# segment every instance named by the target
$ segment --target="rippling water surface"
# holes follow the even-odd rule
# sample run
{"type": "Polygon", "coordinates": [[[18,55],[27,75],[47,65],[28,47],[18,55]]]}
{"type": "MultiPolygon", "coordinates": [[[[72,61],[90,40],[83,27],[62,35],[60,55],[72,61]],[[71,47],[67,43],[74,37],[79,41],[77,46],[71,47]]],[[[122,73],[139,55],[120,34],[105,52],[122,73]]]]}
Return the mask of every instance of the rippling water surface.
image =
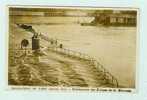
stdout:
{"type": "MultiPolygon", "coordinates": [[[[52,25],[40,24],[42,25],[34,24],[32,25],[35,30],[42,33],[51,38],[57,38],[59,42],[63,44],[63,46],[67,48],[85,53],[93,57],[98,60],[101,64],[103,64],[105,68],[113,74],[119,81],[121,86],[122,85],[128,87],[135,87],[135,72],[136,66],[135,62],[136,58],[136,27],[113,27],[93,26],[82,26],[79,24],[68,24],[79,21],[83,21],[89,22],[89,21],[94,18],[86,18],[82,19],[84,18],[62,18],[58,17],[52,18],[40,18],[36,17],[38,18],[32,18],[33,22],[44,22],[56,22],[65,23],[67,24],[52,25]]],[[[31,19],[27,19],[30,21],[25,21],[24,18],[20,18],[15,22],[26,22],[30,23],[31,19]]]]}

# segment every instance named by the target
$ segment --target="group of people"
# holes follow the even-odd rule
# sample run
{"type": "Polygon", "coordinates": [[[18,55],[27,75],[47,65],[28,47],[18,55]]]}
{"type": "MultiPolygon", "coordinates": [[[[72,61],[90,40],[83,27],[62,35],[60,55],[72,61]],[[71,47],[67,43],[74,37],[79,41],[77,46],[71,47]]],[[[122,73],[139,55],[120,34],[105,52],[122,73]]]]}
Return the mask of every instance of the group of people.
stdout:
{"type": "MultiPolygon", "coordinates": [[[[58,42],[56,38],[56,40],[52,39],[51,38],[51,43],[50,41],[51,45],[53,45],[58,46],[58,42]]],[[[59,47],[62,48],[63,48],[63,44],[59,44],[59,47]]]]}

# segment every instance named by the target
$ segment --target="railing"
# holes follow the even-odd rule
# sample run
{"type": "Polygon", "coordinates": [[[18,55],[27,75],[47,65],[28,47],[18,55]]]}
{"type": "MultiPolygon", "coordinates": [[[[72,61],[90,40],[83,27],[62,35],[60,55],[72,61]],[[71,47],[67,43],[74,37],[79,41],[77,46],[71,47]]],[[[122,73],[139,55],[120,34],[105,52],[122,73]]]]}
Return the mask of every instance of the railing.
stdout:
{"type": "MultiPolygon", "coordinates": [[[[70,57],[74,57],[82,60],[88,61],[89,63],[97,68],[100,73],[101,71],[104,75],[104,79],[109,81],[109,83],[114,84],[117,88],[119,85],[119,84],[116,78],[109,72],[102,66],[104,65],[101,65],[98,61],[86,54],[79,52],[64,48],[60,48],[57,46],[52,46],[54,47],[49,47],[48,49],[55,52],[59,52],[58,53],[66,55],[70,57]]],[[[57,42],[57,40],[50,38],[47,37],[42,34],[40,34],[40,37],[45,40],[49,42],[53,41],[51,42],[57,42]]],[[[25,30],[30,32],[33,33],[38,33],[32,28],[30,29],[25,29],[25,30]]]]}
{"type": "MultiPolygon", "coordinates": [[[[24,28],[20,26],[22,25],[16,25],[22,29],[24,29],[26,31],[30,32],[34,34],[37,34],[43,39],[49,42],[55,42],[53,43],[57,42],[57,40],[52,38],[50,38],[42,34],[39,34],[32,28],[24,28]]],[[[27,26],[27,25],[26,24],[26,26],[27,26]]]]}
{"type": "Polygon", "coordinates": [[[10,56],[12,52],[14,55],[14,56],[18,56],[26,53],[26,54],[30,54],[34,51],[30,49],[9,49],[10,56]]]}
{"type": "Polygon", "coordinates": [[[17,48],[19,49],[9,49],[9,60],[10,62],[9,63],[13,65],[17,64],[20,60],[21,58],[26,56],[27,55],[32,54],[33,50],[29,49],[24,50],[26,49],[21,49],[17,48]]]}
{"type": "Polygon", "coordinates": [[[49,47],[48,49],[57,53],[64,54],[62,55],[67,55],[67,56],[76,58],[86,61],[90,62],[88,63],[90,64],[97,68],[99,72],[102,72],[104,77],[104,80],[109,80],[107,81],[111,84],[114,84],[116,88],[117,86],[118,88],[119,84],[116,78],[109,72],[102,66],[104,65],[101,65],[98,61],[86,54],[71,50],[65,48],[53,47],[49,47]]]}

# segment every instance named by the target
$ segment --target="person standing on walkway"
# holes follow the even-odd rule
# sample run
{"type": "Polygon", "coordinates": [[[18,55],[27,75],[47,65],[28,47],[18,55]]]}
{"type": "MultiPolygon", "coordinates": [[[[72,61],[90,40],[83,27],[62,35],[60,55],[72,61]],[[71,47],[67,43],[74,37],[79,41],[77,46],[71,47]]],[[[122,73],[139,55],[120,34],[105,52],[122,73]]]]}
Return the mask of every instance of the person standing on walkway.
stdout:
{"type": "Polygon", "coordinates": [[[60,44],[59,47],[62,48],[63,48],[63,44],[60,44]]]}

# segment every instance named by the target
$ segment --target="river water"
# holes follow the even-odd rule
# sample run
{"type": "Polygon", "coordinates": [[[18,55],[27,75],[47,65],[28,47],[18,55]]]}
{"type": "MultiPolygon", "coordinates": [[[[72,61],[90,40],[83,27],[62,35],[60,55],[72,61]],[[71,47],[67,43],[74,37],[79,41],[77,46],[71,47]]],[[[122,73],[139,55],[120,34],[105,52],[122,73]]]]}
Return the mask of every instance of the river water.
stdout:
{"type": "Polygon", "coordinates": [[[30,23],[30,19],[33,23],[36,22],[40,23],[49,22],[56,22],[63,23],[65,24],[49,25],[43,24],[37,25],[39,24],[34,24],[32,25],[34,29],[38,32],[40,32],[51,38],[56,38],[61,43],[62,43],[65,48],[69,48],[69,49],[85,53],[96,59],[109,71],[117,78],[121,86],[134,88],[135,86],[135,80],[136,60],[136,27],[114,27],[94,26],[81,26],[79,23],[75,24],[75,22],[82,22],[86,21],[88,22],[94,18],[84,18],[61,18],[57,17],[53,18],[38,18],[38,16],[35,20],[35,18],[29,19],[26,21],[21,17],[19,21],[18,18],[16,22],[21,23],[30,23]]]}

